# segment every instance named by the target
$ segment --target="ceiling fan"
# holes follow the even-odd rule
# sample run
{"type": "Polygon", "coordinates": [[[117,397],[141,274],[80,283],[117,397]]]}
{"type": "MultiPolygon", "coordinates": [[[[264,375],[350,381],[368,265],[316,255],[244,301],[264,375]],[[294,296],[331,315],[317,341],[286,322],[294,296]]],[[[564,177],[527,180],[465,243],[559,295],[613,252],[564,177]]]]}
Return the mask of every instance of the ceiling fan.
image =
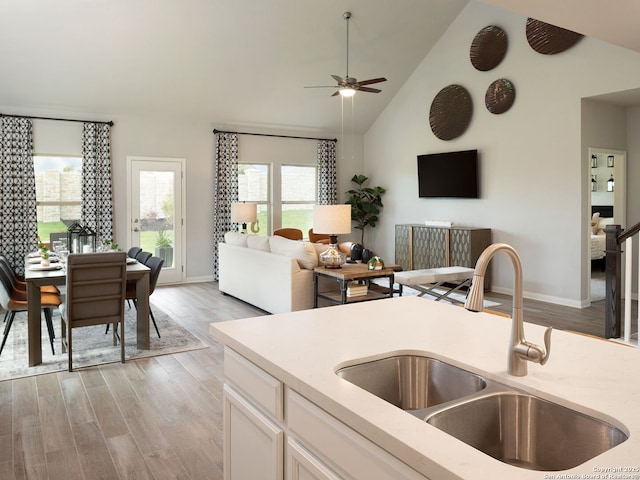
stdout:
{"type": "Polygon", "coordinates": [[[349,20],[352,16],[351,12],[344,12],[343,17],[346,21],[347,26],[346,59],[346,75],[344,78],[337,75],[330,75],[337,83],[337,85],[317,86],[309,86],[304,88],[337,88],[337,91],[331,95],[334,96],[341,95],[347,97],[351,97],[358,91],[373,93],[378,93],[382,91],[379,89],[373,88],[366,86],[386,81],[387,79],[383,77],[360,81],[353,77],[349,77],[349,20]]]}

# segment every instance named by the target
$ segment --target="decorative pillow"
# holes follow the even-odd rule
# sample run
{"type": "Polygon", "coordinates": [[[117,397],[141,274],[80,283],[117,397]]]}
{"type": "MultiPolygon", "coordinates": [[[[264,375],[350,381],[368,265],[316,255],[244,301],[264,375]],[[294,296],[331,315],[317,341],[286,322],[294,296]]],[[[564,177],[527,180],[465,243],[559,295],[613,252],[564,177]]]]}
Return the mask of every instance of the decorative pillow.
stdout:
{"type": "Polygon", "coordinates": [[[294,258],[297,260],[301,268],[312,269],[318,266],[318,258],[314,244],[304,241],[293,240],[275,235],[270,238],[269,242],[272,253],[294,258]]]}
{"type": "Polygon", "coordinates": [[[230,231],[225,233],[225,243],[232,245],[238,246],[247,247],[247,239],[248,235],[238,232],[230,231]]]}
{"type": "Polygon", "coordinates": [[[263,251],[269,252],[270,250],[269,237],[265,236],[252,235],[248,235],[247,242],[247,246],[250,248],[263,251]]]}
{"type": "Polygon", "coordinates": [[[595,212],[592,217],[591,222],[592,235],[593,234],[598,234],[599,228],[600,230],[599,221],[600,214],[599,212],[595,212]]]}

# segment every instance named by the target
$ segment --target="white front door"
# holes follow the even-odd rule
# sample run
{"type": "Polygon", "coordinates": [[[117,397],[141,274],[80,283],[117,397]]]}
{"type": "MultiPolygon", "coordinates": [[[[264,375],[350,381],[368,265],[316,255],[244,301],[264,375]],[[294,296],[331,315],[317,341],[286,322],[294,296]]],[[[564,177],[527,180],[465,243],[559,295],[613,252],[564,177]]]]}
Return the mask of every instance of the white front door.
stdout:
{"type": "Polygon", "coordinates": [[[165,259],[158,283],[177,283],[183,281],[184,184],[184,159],[172,158],[137,157],[127,157],[128,168],[129,196],[129,226],[128,245],[139,247],[155,255],[165,259]]]}

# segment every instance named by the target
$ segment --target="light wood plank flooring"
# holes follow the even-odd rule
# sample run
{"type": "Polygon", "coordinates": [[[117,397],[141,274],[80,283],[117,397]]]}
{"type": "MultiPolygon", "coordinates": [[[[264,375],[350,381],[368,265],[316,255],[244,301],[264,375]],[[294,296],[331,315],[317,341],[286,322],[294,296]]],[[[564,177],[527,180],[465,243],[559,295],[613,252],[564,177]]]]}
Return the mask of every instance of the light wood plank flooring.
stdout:
{"type": "MultiPolygon", "coordinates": [[[[209,332],[209,322],[261,315],[265,312],[217,292],[217,283],[207,283],[158,287],[152,297],[152,307],[164,310],[210,347],[202,350],[89,368],[71,373],[65,372],[0,382],[0,479],[161,479],[170,478],[219,480],[223,478],[222,391],[222,349],[209,332]]],[[[555,306],[539,302],[525,301],[525,319],[531,322],[598,335],[603,331],[604,301],[582,310],[555,306]]],[[[510,298],[502,295],[487,295],[503,304],[495,310],[510,312],[510,298]]]]}

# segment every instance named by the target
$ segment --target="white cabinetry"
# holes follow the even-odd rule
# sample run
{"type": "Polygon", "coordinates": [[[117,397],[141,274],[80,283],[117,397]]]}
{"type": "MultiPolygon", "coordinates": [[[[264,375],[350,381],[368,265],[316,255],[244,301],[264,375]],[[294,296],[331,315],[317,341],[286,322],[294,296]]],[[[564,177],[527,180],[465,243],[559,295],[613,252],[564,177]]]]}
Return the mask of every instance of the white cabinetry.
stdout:
{"type": "Polygon", "coordinates": [[[281,480],[283,476],[283,451],[284,433],[281,428],[258,410],[251,403],[232,387],[225,385],[224,390],[225,442],[224,470],[226,480],[253,480],[257,479],[272,480],[281,480]]]}
{"type": "Polygon", "coordinates": [[[282,480],[284,476],[284,431],[280,424],[283,416],[282,383],[233,351],[225,347],[225,375],[228,381],[224,386],[224,472],[225,480],[282,480]]]}
{"type": "Polygon", "coordinates": [[[225,443],[224,466],[225,480],[371,480],[422,480],[426,478],[378,446],[294,391],[288,388],[280,381],[229,348],[225,347],[224,367],[226,379],[224,387],[224,433],[225,443]],[[286,390],[286,413],[284,396],[286,390]]]}

